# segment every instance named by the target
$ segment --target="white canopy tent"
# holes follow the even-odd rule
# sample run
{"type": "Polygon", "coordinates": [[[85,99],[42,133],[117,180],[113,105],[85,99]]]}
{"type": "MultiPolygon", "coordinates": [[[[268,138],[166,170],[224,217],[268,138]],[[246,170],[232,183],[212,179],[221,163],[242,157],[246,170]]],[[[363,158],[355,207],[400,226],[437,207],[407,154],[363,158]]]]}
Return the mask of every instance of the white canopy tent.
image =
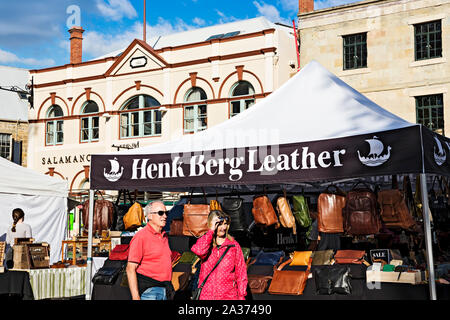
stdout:
{"type": "Polygon", "coordinates": [[[5,237],[7,231],[12,225],[12,210],[15,208],[21,208],[25,213],[25,217],[24,221],[32,227],[32,235],[36,242],[46,242],[50,244],[50,265],[60,260],[61,256],[61,252],[62,240],[64,240],[67,228],[67,208],[68,186],[67,181],[39,173],[31,169],[20,166],[5,159],[0,157],[0,238],[5,237]]]}
{"type": "MultiPolygon", "coordinates": [[[[317,63],[313,61],[269,96],[238,115],[218,125],[193,135],[184,135],[180,139],[127,151],[95,155],[91,156],[91,200],[95,190],[139,189],[144,190],[187,190],[195,186],[210,187],[240,185],[250,185],[331,180],[353,177],[414,173],[421,175],[424,212],[428,212],[428,201],[425,172],[450,175],[450,155],[446,157],[444,145],[450,150],[450,140],[434,133],[418,124],[410,123],[385,110],[351,87],[317,63]]],[[[434,277],[429,216],[425,215],[425,225],[430,279],[434,277]]],[[[430,280],[430,297],[435,298],[435,283],[430,280]]]]}

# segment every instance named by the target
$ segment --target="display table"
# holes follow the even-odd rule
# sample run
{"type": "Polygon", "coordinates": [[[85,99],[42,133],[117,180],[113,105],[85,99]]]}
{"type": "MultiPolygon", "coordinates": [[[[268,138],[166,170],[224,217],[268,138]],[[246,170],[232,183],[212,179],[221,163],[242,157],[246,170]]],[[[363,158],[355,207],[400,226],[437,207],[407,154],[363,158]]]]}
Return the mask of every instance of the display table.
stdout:
{"type": "MultiPolygon", "coordinates": [[[[88,241],[86,240],[62,240],[62,254],[61,261],[66,261],[65,256],[65,246],[67,246],[67,251],[71,250],[72,254],[72,264],[76,266],[76,252],[78,248],[82,258],[87,259],[87,255],[88,241]]],[[[97,247],[100,251],[104,249],[109,252],[111,251],[111,240],[101,239],[94,239],[92,244],[93,250],[97,247]]]]}
{"type": "Polygon", "coordinates": [[[32,287],[31,288],[29,273],[23,270],[19,271],[14,271],[8,270],[3,273],[0,273],[0,295],[15,295],[19,297],[23,300],[33,300],[34,297],[32,287]]]}
{"type": "Polygon", "coordinates": [[[66,298],[85,295],[86,273],[86,267],[71,267],[69,268],[34,269],[28,270],[21,270],[29,274],[29,281],[31,285],[33,294],[35,300],[44,299],[66,298]]]}

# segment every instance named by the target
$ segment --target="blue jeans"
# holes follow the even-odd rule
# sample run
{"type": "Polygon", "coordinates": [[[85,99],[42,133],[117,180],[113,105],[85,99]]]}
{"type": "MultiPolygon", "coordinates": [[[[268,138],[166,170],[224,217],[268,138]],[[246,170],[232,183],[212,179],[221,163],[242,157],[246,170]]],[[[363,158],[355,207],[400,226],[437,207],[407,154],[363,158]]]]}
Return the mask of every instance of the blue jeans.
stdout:
{"type": "Polygon", "coordinates": [[[144,292],[141,296],[141,300],[166,300],[166,291],[165,287],[151,287],[144,291],[144,292]]]}

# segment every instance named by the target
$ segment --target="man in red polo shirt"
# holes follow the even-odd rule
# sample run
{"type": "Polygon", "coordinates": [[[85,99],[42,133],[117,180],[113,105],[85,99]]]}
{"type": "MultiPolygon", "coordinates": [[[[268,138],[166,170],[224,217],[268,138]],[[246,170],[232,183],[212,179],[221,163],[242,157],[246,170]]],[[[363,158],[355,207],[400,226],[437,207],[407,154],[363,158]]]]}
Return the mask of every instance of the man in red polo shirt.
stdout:
{"type": "Polygon", "coordinates": [[[165,205],[160,201],[155,201],[148,204],[144,209],[144,213],[147,218],[147,225],[135,234],[130,243],[128,262],[126,270],[130,290],[133,300],[166,300],[166,287],[171,285],[172,266],[171,261],[171,251],[169,247],[167,234],[161,229],[166,225],[167,213],[165,205]]]}

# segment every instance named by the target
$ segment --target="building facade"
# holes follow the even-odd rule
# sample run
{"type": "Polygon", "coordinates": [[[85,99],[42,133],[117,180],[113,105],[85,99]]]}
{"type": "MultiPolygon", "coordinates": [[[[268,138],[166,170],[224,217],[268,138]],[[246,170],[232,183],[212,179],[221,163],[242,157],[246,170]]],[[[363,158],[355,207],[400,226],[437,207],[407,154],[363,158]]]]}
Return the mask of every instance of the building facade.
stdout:
{"type": "MultiPolygon", "coordinates": [[[[26,96],[12,91],[2,89],[0,92],[0,156],[20,165],[27,166],[28,132],[29,127],[28,120],[28,112],[29,104],[26,96]]],[[[29,79],[29,74],[28,70],[4,66],[0,66],[0,87],[7,89],[16,88],[24,91],[29,79]]]]}
{"type": "Polygon", "coordinates": [[[450,132],[450,99],[448,93],[450,86],[450,62],[446,59],[450,52],[450,2],[446,0],[370,0],[319,10],[314,10],[313,0],[298,0],[301,4],[298,19],[300,44],[300,55],[301,67],[312,60],[316,60],[347,83],[387,110],[413,123],[421,123],[435,131],[448,136],[450,132]]]}
{"type": "Polygon", "coordinates": [[[87,189],[89,185],[89,163],[91,154],[115,151],[125,148],[135,148],[168,141],[212,127],[247,109],[256,102],[270,94],[297,71],[294,30],[290,27],[272,23],[263,18],[255,18],[151,39],[147,41],[136,39],[125,49],[91,61],[82,62],[82,29],[78,27],[70,30],[71,48],[71,63],[62,66],[30,71],[34,85],[34,109],[30,111],[30,140],[28,158],[29,166],[38,171],[68,179],[72,193],[87,189]]]}

